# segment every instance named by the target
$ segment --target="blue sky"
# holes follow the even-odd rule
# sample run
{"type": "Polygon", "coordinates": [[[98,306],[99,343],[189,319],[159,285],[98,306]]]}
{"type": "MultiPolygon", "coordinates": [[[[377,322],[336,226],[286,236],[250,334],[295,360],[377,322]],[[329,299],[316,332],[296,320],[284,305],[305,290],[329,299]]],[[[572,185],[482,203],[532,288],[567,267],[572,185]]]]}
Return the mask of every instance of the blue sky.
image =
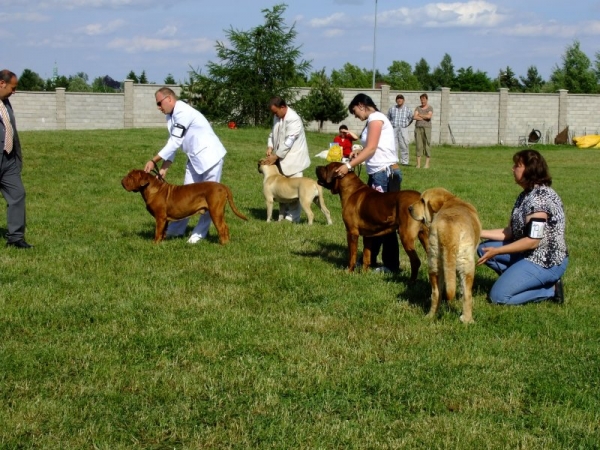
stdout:
{"type": "MultiPolygon", "coordinates": [[[[373,63],[374,17],[377,8],[375,66],[384,73],[394,60],[409,62],[411,66],[424,57],[433,70],[446,52],[451,56],[456,69],[469,66],[487,72],[492,79],[508,65],[518,75],[525,75],[529,66],[535,65],[544,79],[548,78],[554,66],[560,63],[565,50],[576,39],[580,41],[582,49],[593,62],[600,51],[600,0],[496,0],[437,2],[405,0],[289,0],[284,17],[288,25],[295,24],[298,35],[295,44],[301,46],[304,59],[311,60],[313,71],[339,69],[347,62],[371,70],[373,63]]],[[[231,28],[245,31],[263,23],[263,10],[282,2],[255,0],[168,0],[0,0],[0,19],[1,65],[19,74],[27,67],[45,79],[51,77],[55,63],[59,74],[69,76],[83,71],[91,78],[107,75],[121,82],[132,69],[138,74],[145,70],[149,80],[160,84],[170,72],[178,82],[185,80],[190,67],[203,70],[207,61],[216,61],[214,42],[226,40],[225,31],[231,28]]]]}

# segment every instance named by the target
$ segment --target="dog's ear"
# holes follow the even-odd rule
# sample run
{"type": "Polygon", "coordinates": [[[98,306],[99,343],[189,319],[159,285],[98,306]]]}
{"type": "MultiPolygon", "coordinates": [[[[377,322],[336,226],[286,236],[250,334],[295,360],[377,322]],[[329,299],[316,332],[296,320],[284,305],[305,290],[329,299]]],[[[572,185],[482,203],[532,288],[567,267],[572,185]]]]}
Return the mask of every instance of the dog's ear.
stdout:
{"type": "Polygon", "coordinates": [[[141,187],[148,186],[146,185],[150,184],[150,179],[151,175],[141,170],[140,170],[136,173],[137,177],[138,185],[141,187]]]}

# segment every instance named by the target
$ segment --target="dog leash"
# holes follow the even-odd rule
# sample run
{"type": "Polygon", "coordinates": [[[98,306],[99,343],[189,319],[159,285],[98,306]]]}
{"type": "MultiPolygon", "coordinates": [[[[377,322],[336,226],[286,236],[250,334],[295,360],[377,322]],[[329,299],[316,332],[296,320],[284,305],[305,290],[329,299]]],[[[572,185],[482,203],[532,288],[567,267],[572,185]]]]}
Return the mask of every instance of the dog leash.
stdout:
{"type": "Polygon", "coordinates": [[[153,161],[154,167],[151,171],[151,173],[155,174],[158,179],[163,182],[167,182],[166,181],[160,173],[158,169],[157,168],[157,163],[152,160],[151,159],[152,163],[153,161]]]}

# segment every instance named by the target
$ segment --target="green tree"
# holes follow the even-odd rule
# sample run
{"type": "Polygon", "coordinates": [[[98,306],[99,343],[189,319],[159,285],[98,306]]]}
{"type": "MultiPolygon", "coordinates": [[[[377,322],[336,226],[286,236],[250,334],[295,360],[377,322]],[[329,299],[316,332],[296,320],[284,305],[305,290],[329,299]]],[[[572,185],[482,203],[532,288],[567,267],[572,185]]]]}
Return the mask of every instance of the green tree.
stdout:
{"type": "Polygon", "coordinates": [[[110,93],[115,92],[121,89],[121,84],[110,77],[110,76],[106,75],[103,77],[98,77],[94,79],[91,86],[93,92],[105,92],[110,93]]]}
{"type": "Polygon", "coordinates": [[[317,121],[319,125],[317,130],[322,131],[323,121],[330,121],[334,123],[339,123],[347,117],[348,112],[344,103],[341,91],[336,87],[332,85],[331,81],[325,73],[325,69],[312,75],[308,85],[311,87],[309,94],[295,103],[294,107],[302,118],[306,121],[317,121]]]}
{"type": "Polygon", "coordinates": [[[45,83],[43,79],[35,72],[28,69],[24,69],[20,77],[18,77],[18,89],[22,91],[43,91],[45,88],[45,83]]]}
{"type": "Polygon", "coordinates": [[[516,75],[512,69],[508,65],[505,70],[500,70],[497,81],[500,87],[507,88],[511,91],[515,92],[522,91],[523,88],[516,75]]]}
{"type": "Polygon", "coordinates": [[[433,89],[438,89],[443,87],[454,88],[456,87],[456,75],[454,70],[454,66],[451,59],[450,55],[446,53],[441,60],[440,65],[436,67],[433,71],[431,78],[431,85],[433,89]]]}
{"type": "Polygon", "coordinates": [[[145,70],[143,70],[139,78],[139,83],[142,84],[149,84],[149,82],[146,75],[145,70]]]}
{"type": "Polygon", "coordinates": [[[580,42],[576,39],[573,44],[567,48],[562,58],[563,62],[561,67],[556,65],[550,78],[552,82],[557,89],[566,89],[571,93],[596,93],[598,89],[598,76],[592,67],[591,62],[587,55],[580,49],[580,42]]]}
{"type": "Polygon", "coordinates": [[[455,82],[455,88],[460,91],[471,92],[490,92],[494,90],[494,85],[485,72],[479,71],[480,70],[474,71],[470,65],[467,69],[461,67],[458,71],[455,82]]]}
{"type": "Polygon", "coordinates": [[[341,70],[332,70],[331,77],[332,84],[337,87],[344,88],[358,88],[367,89],[372,87],[372,74],[373,72],[366,69],[362,69],[349,63],[346,63],[341,70]]]}
{"type": "Polygon", "coordinates": [[[408,62],[402,61],[393,61],[391,65],[388,68],[388,75],[383,80],[389,84],[391,89],[400,90],[418,90],[422,87],[417,77],[413,74],[411,66],[408,62]]]}
{"type": "Polygon", "coordinates": [[[536,66],[531,66],[527,69],[527,73],[525,77],[520,77],[524,92],[537,93],[541,92],[543,87],[545,83],[543,79],[539,73],[536,66]]]}
{"type": "MultiPolygon", "coordinates": [[[[219,114],[228,114],[228,119],[241,123],[270,126],[272,118],[268,106],[271,96],[280,96],[291,104],[295,95],[294,89],[301,78],[310,68],[310,63],[301,59],[300,48],[293,45],[297,35],[295,24],[288,28],[283,18],[287,5],[279,4],[270,9],[263,9],[264,24],[246,31],[238,31],[231,28],[225,32],[230,44],[218,41],[216,45],[216,52],[220,62],[216,63],[211,61],[207,65],[209,80],[199,74],[193,74],[196,85],[206,87],[210,90],[202,93],[206,104],[219,104],[224,110],[219,114]],[[217,98],[208,99],[209,95],[217,98]]],[[[217,112],[207,111],[207,116],[217,112]]]]}
{"type": "Polygon", "coordinates": [[[423,90],[430,91],[435,89],[432,80],[432,76],[430,66],[424,58],[421,58],[415,65],[414,69],[413,74],[417,79],[420,83],[419,90],[423,90]]]}
{"type": "Polygon", "coordinates": [[[173,85],[177,84],[172,74],[170,72],[164,80],[164,84],[169,84],[173,85]]]}
{"type": "Polygon", "coordinates": [[[139,83],[139,79],[138,77],[132,69],[127,76],[126,79],[131,80],[135,83],[139,83]]]}
{"type": "Polygon", "coordinates": [[[92,91],[92,87],[87,84],[86,80],[78,75],[69,77],[69,82],[67,87],[67,91],[74,92],[88,92],[92,91]]]}

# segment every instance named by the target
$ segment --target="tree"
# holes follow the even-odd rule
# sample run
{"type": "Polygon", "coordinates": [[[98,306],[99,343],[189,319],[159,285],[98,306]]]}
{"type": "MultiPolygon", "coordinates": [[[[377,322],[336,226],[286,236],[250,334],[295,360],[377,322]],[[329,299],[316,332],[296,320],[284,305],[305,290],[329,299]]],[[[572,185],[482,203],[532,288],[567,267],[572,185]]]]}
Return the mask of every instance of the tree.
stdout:
{"type": "Polygon", "coordinates": [[[419,90],[422,86],[417,78],[413,73],[409,63],[404,61],[393,61],[391,66],[388,67],[388,75],[383,79],[389,84],[391,89],[400,90],[419,90]]]}
{"type": "Polygon", "coordinates": [[[340,90],[332,85],[331,80],[325,75],[325,69],[314,74],[309,81],[311,89],[308,95],[298,101],[294,107],[302,118],[307,121],[318,121],[319,125],[317,130],[322,131],[323,121],[330,121],[334,123],[339,123],[347,117],[348,113],[343,100],[343,96],[340,90]]]}
{"type": "Polygon", "coordinates": [[[428,91],[436,89],[432,82],[432,76],[430,72],[430,66],[424,58],[421,58],[415,65],[414,69],[413,74],[417,79],[420,84],[419,90],[424,90],[428,91]]]}
{"type": "Polygon", "coordinates": [[[540,93],[545,83],[541,76],[538,72],[536,66],[530,66],[527,70],[526,77],[520,77],[524,92],[536,93],[540,93]]]}
{"type": "Polygon", "coordinates": [[[498,81],[499,87],[507,88],[511,91],[522,91],[522,87],[513,70],[508,66],[507,66],[505,70],[499,70],[498,81]]]}
{"type": "Polygon", "coordinates": [[[35,72],[28,69],[24,69],[21,75],[18,79],[18,89],[22,91],[43,91],[45,88],[45,83],[43,79],[35,72]]]}
{"type": "Polygon", "coordinates": [[[494,90],[492,81],[488,77],[486,72],[478,71],[480,70],[474,71],[470,65],[468,68],[460,68],[456,77],[455,84],[456,89],[460,91],[471,92],[490,92],[494,90]]]}
{"type": "Polygon", "coordinates": [[[432,75],[431,80],[431,84],[433,89],[438,89],[443,87],[454,88],[456,87],[456,77],[453,64],[450,55],[446,53],[441,60],[440,65],[435,68],[432,75]]]}
{"type": "Polygon", "coordinates": [[[87,83],[84,78],[83,78],[78,75],[69,77],[69,82],[67,87],[67,91],[74,92],[89,92],[93,89],[87,83]]]}
{"type": "Polygon", "coordinates": [[[145,70],[143,70],[139,78],[139,83],[142,84],[149,84],[149,82],[146,75],[145,70]]]}
{"type": "Polygon", "coordinates": [[[164,80],[164,84],[170,84],[172,85],[177,84],[172,74],[170,72],[164,80]]]}
{"type": "Polygon", "coordinates": [[[367,89],[372,87],[372,74],[373,72],[366,69],[361,69],[357,66],[347,63],[346,63],[340,71],[332,70],[331,79],[333,85],[342,88],[358,88],[367,89]]]}
{"type": "Polygon", "coordinates": [[[580,42],[576,39],[573,44],[567,48],[565,53],[562,58],[563,62],[562,67],[555,66],[550,78],[557,89],[566,89],[571,93],[595,93],[598,89],[598,76],[591,66],[591,61],[587,56],[580,48],[580,42]]]}
{"type": "Polygon", "coordinates": [[[139,79],[133,70],[131,70],[127,76],[126,79],[131,80],[135,83],[139,83],[139,79]]]}
{"type": "Polygon", "coordinates": [[[113,92],[117,91],[121,89],[121,83],[112,79],[110,76],[106,75],[103,77],[97,77],[92,83],[92,92],[113,92]]]}
{"type": "MultiPolygon", "coordinates": [[[[216,45],[216,52],[220,62],[208,62],[207,67],[209,80],[197,73],[191,74],[197,85],[210,88],[209,92],[201,92],[205,102],[220,104],[225,113],[229,115],[228,119],[241,123],[270,126],[272,117],[267,106],[271,97],[278,96],[293,104],[294,90],[300,79],[310,68],[310,63],[301,59],[301,51],[293,43],[297,35],[294,25],[288,27],[282,17],[288,5],[279,4],[270,9],[263,9],[264,24],[246,31],[238,31],[231,28],[225,32],[231,47],[224,42],[218,41],[216,45]],[[215,99],[207,99],[210,94],[215,99]]],[[[216,112],[206,110],[207,116],[216,112]]]]}

